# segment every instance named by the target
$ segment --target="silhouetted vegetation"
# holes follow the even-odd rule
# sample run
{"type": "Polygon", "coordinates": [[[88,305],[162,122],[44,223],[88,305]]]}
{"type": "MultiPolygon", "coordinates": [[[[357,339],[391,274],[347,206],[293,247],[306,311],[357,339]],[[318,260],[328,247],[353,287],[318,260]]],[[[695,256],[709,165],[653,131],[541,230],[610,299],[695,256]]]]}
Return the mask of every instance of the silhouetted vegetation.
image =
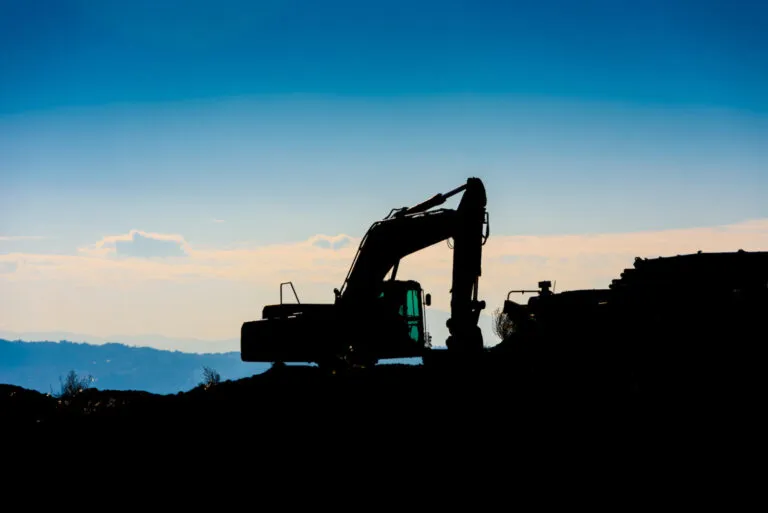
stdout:
{"type": "Polygon", "coordinates": [[[69,399],[86,390],[92,388],[92,384],[95,380],[92,375],[80,376],[73,370],[71,370],[63,381],[60,377],[61,387],[59,393],[54,395],[54,397],[62,399],[69,399]]]}
{"type": "Polygon", "coordinates": [[[203,366],[203,380],[200,384],[204,389],[208,389],[214,386],[219,384],[221,381],[221,377],[219,373],[215,370],[207,366],[203,366]]]}
{"type": "Polygon", "coordinates": [[[495,335],[501,340],[505,340],[513,333],[514,327],[512,320],[507,314],[503,312],[501,308],[497,308],[493,314],[493,330],[495,335]]]}

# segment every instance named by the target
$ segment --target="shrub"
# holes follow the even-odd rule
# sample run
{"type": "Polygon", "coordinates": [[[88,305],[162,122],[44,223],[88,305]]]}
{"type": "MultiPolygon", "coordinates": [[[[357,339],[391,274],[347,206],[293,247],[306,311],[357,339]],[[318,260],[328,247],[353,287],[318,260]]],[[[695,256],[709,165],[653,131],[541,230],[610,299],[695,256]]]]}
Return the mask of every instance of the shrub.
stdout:
{"type": "Polygon", "coordinates": [[[221,380],[220,374],[215,370],[207,366],[203,366],[203,380],[200,384],[205,390],[219,384],[221,380]]]}
{"type": "Polygon", "coordinates": [[[493,327],[494,333],[503,341],[514,332],[514,323],[499,307],[494,311],[493,318],[493,327]]]}
{"type": "Polygon", "coordinates": [[[59,394],[55,397],[62,398],[71,398],[83,391],[92,388],[91,385],[95,380],[90,374],[86,376],[78,376],[74,370],[70,370],[63,382],[59,377],[61,387],[59,394]]]}

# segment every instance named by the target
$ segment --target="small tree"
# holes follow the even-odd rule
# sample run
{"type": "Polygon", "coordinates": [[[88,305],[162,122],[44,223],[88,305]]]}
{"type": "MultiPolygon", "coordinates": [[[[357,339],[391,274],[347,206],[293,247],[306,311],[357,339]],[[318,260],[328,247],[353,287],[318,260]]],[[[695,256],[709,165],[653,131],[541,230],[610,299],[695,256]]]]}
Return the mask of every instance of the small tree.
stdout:
{"type": "Polygon", "coordinates": [[[60,377],[61,388],[57,397],[62,398],[70,398],[87,389],[91,388],[91,383],[96,380],[90,375],[80,377],[74,370],[70,370],[63,382],[60,377]]]}
{"type": "Polygon", "coordinates": [[[493,327],[494,333],[503,341],[514,332],[514,324],[507,314],[503,312],[499,307],[494,311],[493,322],[493,327]]]}
{"type": "Polygon", "coordinates": [[[203,366],[203,380],[200,384],[206,389],[208,389],[214,386],[219,384],[221,380],[220,374],[215,370],[207,366],[203,366]]]}

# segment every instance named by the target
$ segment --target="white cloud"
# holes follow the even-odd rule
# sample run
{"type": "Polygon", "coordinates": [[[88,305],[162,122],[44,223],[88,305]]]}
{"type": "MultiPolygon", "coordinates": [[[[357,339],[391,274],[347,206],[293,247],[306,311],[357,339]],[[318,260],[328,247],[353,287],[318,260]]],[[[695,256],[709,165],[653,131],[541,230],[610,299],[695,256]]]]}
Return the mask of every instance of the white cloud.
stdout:
{"type": "Polygon", "coordinates": [[[91,246],[79,249],[81,253],[90,256],[106,256],[151,258],[156,257],[181,257],[187,255],[187,245],[182,236],[147,232],[139,230],[132,230],[127,234],[105,237],[100,241],[91,246]]]}

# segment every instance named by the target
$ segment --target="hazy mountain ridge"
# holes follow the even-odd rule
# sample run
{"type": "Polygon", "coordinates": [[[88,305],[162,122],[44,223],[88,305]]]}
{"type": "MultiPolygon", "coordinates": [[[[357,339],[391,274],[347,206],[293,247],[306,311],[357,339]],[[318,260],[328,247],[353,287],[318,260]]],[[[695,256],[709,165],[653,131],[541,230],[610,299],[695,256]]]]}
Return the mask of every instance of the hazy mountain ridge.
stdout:
{"type": "MultiPolygon", "coordinates": [[[[61,382],[72,369],[80,376],[92,375],[96,380],[92,385],[99,390],[139,390],[159,394],[174,394],[192,389],[202,381],[204,366],[215,369],[223,380],[235,380],[261,373],[269,367],[268,363],[241,362],[239,350],[222,351],[226,348],[239,348],[239,341],[191,341],[160,336],[155,343],[151,336],[135,336],[123,342],[112,342],[102,338],[66,333],[16,333],[4,331],[0,333],[0,384],[16,385],[43,393],[58,392],[61,387],[61,382]],[[71,339],[55,337],[57,335],[72,335],[71,339]],[[190,349],[182,351],[174,348],[180,346],[190,349]]],[[[444,346],[448,331],[444,323],[451,315],[447,312],[431,309],[427,314],[428,329],[433,337],[432,342],[435,347],[444,346]]],[[[499,342],[492,334],[491,317],[484,314],[479,321],[488,346],[499,342]]],[[[380,363],[420,364],[420,359],[394,359],[380,363]]]]}
{"type": "Polygon", "coordinates": [[[89,334],[64,331],[12,331],[0,329],[0,340],[27,341],[59,341],[80,342],[95,345],[114,343],[122,344],[128,346],[148,347],[163,350],[173,351],[180,350],[186,353],[227,353],[239,351],[239,339],[208,340],[180,337],[171,337],[159,334],[126,335],[114,334],[108,337],[89,334]]]}
{"type": "MultiPolygon", "coordinates": [[[[162,350],[173,351],[181,350],[185,353],[195,353],[218,354],[238,352],[240,348],[240,338],[233,338],[214,340],[208,340],[180,337],[171,337],[159,334],[127,335],[116,334],[108,337],[65,331],[11,331],[0,328],[0,340],[47,341],[56,341],[63,340],[98,345],[113,343],[117,343],[129,346],[148,347],[162,350]]],[[[426,329],[431,334],[433,346],[444,346],[449,334],[446,324],[451,312],[432,308],[425,310],[426,329]]],[[[500,341],[493,331],[493,308],[489,307],[480,314],[479,325],[483,333],[484,341],[487,346],[497,345],[500,341]]]]}
{"type": "Polygon", "coordinates": [[[213,368],[220,374],[222,380],[234,380],[260,373],[268,368],[269,364],[241,362],[239,352],[217,353],[189,353],[144,347],[134,347],[119,343],[109,343],[97,345],[64,341],[55,342],[49,341],[31,342],[0,339],[0,383],[14,385],[45,393],[60,391],[60,379],[64,379],[69,371],[73,370],[81,376],[92,375],[96,380],[92,385],[99,389],[124,390],[140,390],[160,394],[171,394],[192,389],[202,381],[204,365],[213,368]]]}

